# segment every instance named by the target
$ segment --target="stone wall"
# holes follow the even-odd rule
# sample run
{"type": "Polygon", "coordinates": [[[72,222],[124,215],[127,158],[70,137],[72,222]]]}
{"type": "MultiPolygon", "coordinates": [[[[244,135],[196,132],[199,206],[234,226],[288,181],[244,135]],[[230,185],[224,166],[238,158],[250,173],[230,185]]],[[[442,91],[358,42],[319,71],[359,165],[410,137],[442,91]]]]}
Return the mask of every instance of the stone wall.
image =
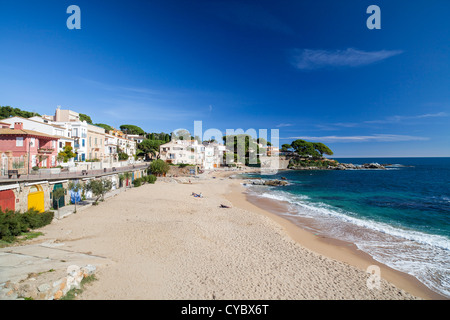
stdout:
{"type": "Polygon", "coordinates": [[[23,280],[18,283],[14,283],[9,281],[0,286],[0,300],[22,300],[26,299],[41,300],[58,300],[62,298],[72,289],[80,289],[82,280],[89,276],[95,275],[96,269],[95,265],[87,265],[84,267],[80,267],[75,265],[71,265],[65,270],[50,270],[46,272],[38,274],[35,273],[29,274],[27,279],[23,280]]]}

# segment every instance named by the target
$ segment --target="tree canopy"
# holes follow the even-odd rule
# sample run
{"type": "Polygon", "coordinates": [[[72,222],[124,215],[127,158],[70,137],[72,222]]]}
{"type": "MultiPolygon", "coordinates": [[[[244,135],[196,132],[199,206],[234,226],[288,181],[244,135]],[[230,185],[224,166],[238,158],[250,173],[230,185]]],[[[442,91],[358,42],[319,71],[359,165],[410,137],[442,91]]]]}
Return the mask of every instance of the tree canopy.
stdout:
{"type": "Polygon", "coordinates": [[[80,121],[85,121],[90,124],[93,124],[92,119],[90,118],[91,117],[85,114],[79,113],[79,117],[80,121]]]}
{"type": "Polygon", "coordinates": [[[59,161],[64,161],[62,162],[67,163],[68,161],[76,156],[76,153],[73,152],[73,150],[72,146],[68,145],[66,145],[63,149],[63,150],[58,153],[57,157],[59,161]]]}
{"type": "Polygon", "coordinates": [[[281,151],[283,152],[292,151],[303,157],[322,158],[324,154],[329,155],[333,155],[332,151],[329,147],[322,143],[318,142],[310,142],[303,140],[299,139],[294,141],[290,144],[283,144],[281,151]]]}
{"type": "Polygon", "coordinates": [[[164,161],[160,159],[153,161],[150,165],[149,169],[151,173],[157,176],[165,175],[169,170],[170,169],[170,165],[164,161]]]}
{"type": "Polygon", "coordinates": [[[29,118],[35,116],[40,116],[40,114],[33,112],[22,110],[18,108],[13,108],[9,106],[0,106],[0,119],[3,119],[15,116],[19,116],[25,118],[29,118]]]}
{"type": "Polygon", "coordinates": [[[170,140],[170,135],[166,133],[162,132],[160,133],[150,133],[147,135],[147,139],[152,140],[160,140],[165,142],[169,142],[170,140]]]}
{"type": "Polygon", "coordinates": [[[138,148],[144,152],[145,154],[151,153],[155,155],[158,153],[159,153],[159,148],[161,144],[167,143],[163,140],[156,140],[144,139],[138,146],[138,148]]]}
{"type": "Polygon", "coordinates": [[[225,145],[227,149],[227,154],[226,158],[230,158],[230,160],[238,161],[242,162],[243,161],[246,165],[251,164],[256,164],[260,162],[258,157],[259,149],[256,139],[247,134],[239,134],[235,135],[223,136],[223,140],[225,145]],[[235,156],[231,156],[232,153],[235,156]]]}
{"type": "Polygon", "coordinates": [[[125,124],[127,125],[122,125],[120,126],[120,130],[127,133],[127,134],[140,135],[145,135],[145,131],[141,128],[135,125],[125,124]]]}
{"type": "Polygon", "coordinates": [[[110,126],[106,124],[101,123],[97,123],[93,125],[104,128],[106,131],[110,131],[113,130],[113,127],[110,126]]]}

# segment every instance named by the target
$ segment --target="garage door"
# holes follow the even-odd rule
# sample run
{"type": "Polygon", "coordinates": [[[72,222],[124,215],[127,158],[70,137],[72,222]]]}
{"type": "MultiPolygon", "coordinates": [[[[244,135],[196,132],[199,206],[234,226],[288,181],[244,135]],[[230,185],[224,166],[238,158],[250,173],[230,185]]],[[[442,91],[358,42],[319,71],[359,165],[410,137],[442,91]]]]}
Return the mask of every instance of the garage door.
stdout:
{"type": "Polygon", "coordinates": [[[11,190],[3,190],[5,191],[0,191],[0,208],[3,212],[7,210],[11,210],[15,211],[15,196],[13,191],[11,190]]]}
{"type": "MultiPolygon", "coordinates": [[[[63,195],[57,202],[54,196],[53,197],[53,207],[54,209],[58,209],[58,202],[59,202],[59,208],[64,207],[65,203],[65,198],[63,195]]],[[[55,184],[53,190],[54,192],[57,189],[63,188],[62,184],[55,184]]]]}
{"type": "Polygon", "coordinates": [[[44,200],[44,192],[41,186],[37,185],[35,186],[31,186],[30,189],[28,196],[28,210],[32,209],[33,208],[38,211],[40,212],[44,212],[45,211],[44,200]]]}

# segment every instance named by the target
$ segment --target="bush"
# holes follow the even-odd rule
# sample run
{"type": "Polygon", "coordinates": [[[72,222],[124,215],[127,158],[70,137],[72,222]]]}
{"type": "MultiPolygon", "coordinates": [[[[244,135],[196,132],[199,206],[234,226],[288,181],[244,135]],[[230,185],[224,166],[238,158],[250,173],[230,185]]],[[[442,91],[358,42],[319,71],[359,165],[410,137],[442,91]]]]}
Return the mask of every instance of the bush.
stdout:
{"type": "Polygon", "coordinates": [[[32,209],[22,214],[24,222],[27,223],[30,229],[34,229],[39,228],[51,223],[52,220],[54,215],[53,212],[48,212],[40,213],[37,211],[32,209]]]}
{"type": "Polygon", "coordinates": [[[143,180],[142,178],[139,178],[135,179],[133,183],[134,187],[138,187],[141,186],[142,182],[143,184],[143,180]]]}
{"type": "Polygon", "coordinates": [[[24,213],[15,212],[11,210],[2,211],[0,208],[0,240],[9,242],[13,242],[16,236],[18,236],[25,232],[27,232],[31,229],[39,228],[51,223],[54,215],[53,212],[48,212],[40,213],[32,209],[24,213]]]}
{"type": "Polygon", "coordinates": [[[157,175],[155,176],[160,176],[164,175],[168,172],[170,168],[169,164],[164,161],[160,159],[153,161],[150,165],[149,169],[150,173],[157,175]]]}
{"type": "Polygon", "coordinates": [[[156,182],[157,178],[155,175],[147,175],[146,178],[146,182],[153,184],[156,182]]]}

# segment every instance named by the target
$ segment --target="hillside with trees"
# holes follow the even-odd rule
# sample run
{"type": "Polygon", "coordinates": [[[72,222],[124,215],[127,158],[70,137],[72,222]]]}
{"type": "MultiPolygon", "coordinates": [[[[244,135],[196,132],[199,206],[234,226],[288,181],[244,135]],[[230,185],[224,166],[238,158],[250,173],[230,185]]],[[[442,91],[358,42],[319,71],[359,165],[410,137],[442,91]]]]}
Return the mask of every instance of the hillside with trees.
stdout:
{"type": "Polygon", "coordinates": [[[17,116],[25,118],[29,118],[35,116],[40,116],[40,114],[33,112],[22,110],[18,108],[13,108],[9,106],[0,106],[0,119],[5,119],[10,117],[17,116]]]}

